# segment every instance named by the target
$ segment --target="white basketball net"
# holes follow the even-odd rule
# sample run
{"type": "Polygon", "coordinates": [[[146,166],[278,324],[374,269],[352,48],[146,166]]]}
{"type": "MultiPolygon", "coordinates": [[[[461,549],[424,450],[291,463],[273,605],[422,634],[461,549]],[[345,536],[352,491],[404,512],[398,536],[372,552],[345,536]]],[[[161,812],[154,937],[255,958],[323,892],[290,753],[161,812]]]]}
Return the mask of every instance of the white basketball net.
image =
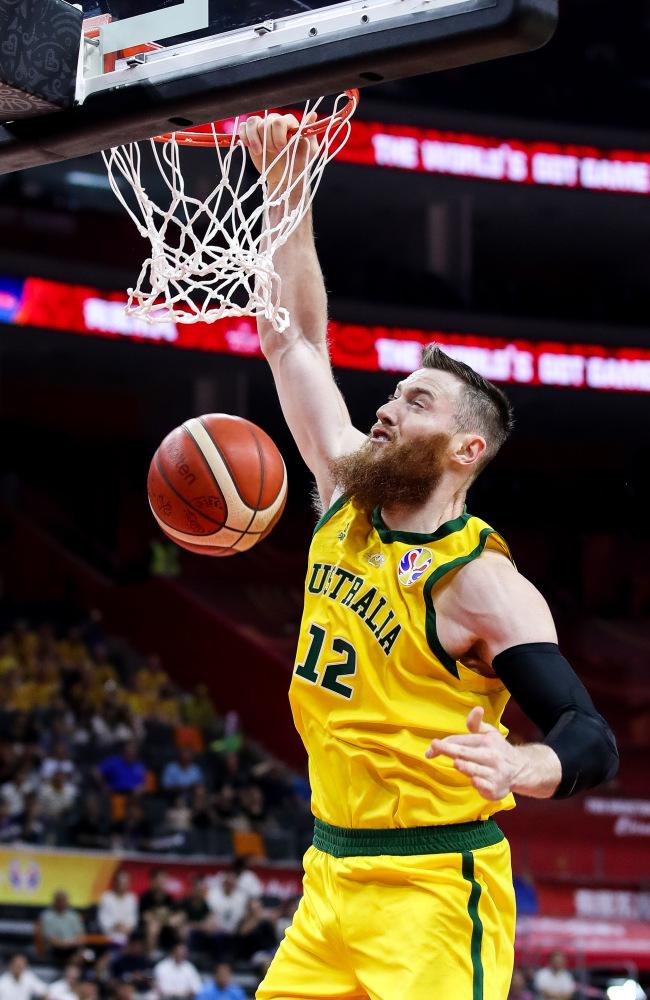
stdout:
{"type": "Polygon", "coordinates": [[[308,103],[299,125],[281,154],[267,164],[265,155],[261,174],[249,186],[250,173],[246,173],[247,152],[237,139],[240,119],[235,119],[232,139],[222,148],[213,125],[214,146],[204,152],[215,159],[206,166],[216,174],[216,183],[204,201],[187,193],[181,165],[181,146],[174,134],[165,142],[150,140],[151,149],[169,194],[168,203],[159,207],[148,195],[141,174],[141,148],[135,141],[103,152],[111,188],[136,225],[140,234],[151,242],[151,256],[144,262],[135,288],[129,289],[126,311],[149,322],[208,323],[230,316],[265,317],[279,333],[291,322],[287,310],[280,306],[281,281],[273,266],[274,253],[296,230],[312,202],[326,166],[349,138],[356,101],[343,94],[335,100],[335,110],[305,157],[308,112],[317,111],[323,99],[308,103]],[[271,169],[283,162],[282,179],[270,193],[266,182],[271,169]],[[135,193],[135,204],[129,203],[118,177],[124,177],[135,193]],[[305,158],[304,168],[295,165],[299,150],[305,158]]]}

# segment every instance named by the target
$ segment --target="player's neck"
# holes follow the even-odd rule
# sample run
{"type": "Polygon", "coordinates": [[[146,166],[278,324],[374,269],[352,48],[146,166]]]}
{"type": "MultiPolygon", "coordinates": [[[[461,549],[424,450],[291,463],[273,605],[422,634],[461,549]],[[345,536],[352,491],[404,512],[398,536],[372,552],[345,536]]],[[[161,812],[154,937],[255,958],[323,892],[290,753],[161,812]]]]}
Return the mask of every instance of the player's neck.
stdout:
{"type": "Polygon", "coordinates": [[[450,495],[446,491],[436,490],[423,504],[415,506],[407,505],[386,505],[381,508],[382,519],[388,528],[394,531],[405,531],[426,534],[433,534],[441,525],[462,515],[465,507],[466,495],[466,489],[450,495]]]}

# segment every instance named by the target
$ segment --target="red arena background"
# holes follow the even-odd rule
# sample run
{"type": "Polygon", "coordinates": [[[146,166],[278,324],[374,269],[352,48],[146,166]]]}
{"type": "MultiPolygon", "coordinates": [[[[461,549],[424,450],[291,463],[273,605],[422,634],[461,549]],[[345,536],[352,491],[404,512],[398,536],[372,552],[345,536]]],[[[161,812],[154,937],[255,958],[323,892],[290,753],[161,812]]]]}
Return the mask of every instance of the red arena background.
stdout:
{"type": "MultiPolygon", "coordinates": [[[[500,338],[443,330],[360,325],[331,320],[329,326],[331,358],[335,366],[366,371],[410,372],[418,367],[422,346],[435,341],[443,345],[449,354],[473,367],[487,378],[500,383],[580,389],[650,393],[650,350],[631,347],[613,348],[602,345],[500,338]]],[[[19,327],[32,327],[169,345],[174,347],[254,357],[262,357],[254,320],[244,318],[226,319],[210,324],[149,323],[125,313],[125,294],[30,277],[20,281],[0,278],[0,321],[19,327]]]]}

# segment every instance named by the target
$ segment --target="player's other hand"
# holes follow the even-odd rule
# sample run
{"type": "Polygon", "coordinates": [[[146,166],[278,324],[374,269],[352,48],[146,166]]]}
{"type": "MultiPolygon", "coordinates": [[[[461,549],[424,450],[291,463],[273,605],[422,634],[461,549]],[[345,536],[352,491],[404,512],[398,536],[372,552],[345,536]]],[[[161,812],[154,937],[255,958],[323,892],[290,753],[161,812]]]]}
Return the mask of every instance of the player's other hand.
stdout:
{"type": "MultiPolygon", "coordinates": [[[[253,115],[239,125],[239,134],[243,145],[247,148],[253,164],[260,173],[267,171],[266,179],[268,188],[271,194],[280,194],[290,186],[293,180],[305,171],[306,158],[315,151],[316,137],[298,139],[298,149],[294,159],[292,147],[287,148],[290,137],[299,127],[298,119],[292,114],[282,115],[275,113],[262,117],[253,115]]],[[[310,112],[304,124],[309,125],[317,120],[317,112],[310,112]]]]}
{"type": "Polygon", "coordinates": [[[433,739],[424,756],[431,759],[441,755],[450,757],[456,769],[467,776],[483,798],[492,801],[500,800],[510,792],[517,779],[521,765],[517,748],[510,745],[496,728],[483,721],[484,708],[477,706],[470,711],[466,721],[468,733],[449,736],[442,739],[433,739]]]}

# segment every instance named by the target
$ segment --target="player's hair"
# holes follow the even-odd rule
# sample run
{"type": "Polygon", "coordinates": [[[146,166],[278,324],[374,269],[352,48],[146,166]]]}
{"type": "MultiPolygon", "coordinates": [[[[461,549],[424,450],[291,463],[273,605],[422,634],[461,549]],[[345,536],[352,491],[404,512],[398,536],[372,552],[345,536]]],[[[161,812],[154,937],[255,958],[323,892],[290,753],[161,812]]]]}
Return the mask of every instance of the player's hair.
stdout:
{"type": "Polygon", "coordinates": [[[454,376],[464,384],[464,390],[460,396],[457,411],[457,431],[480,433],[486,440],[486,450],[476,469],[476,475],[492,460],[510,435],[514,425],[513,408],[504,392],[463,362],[456,360],[444,353],[438,345],[434,343],[425,348],[422,357],[422,367],[446,372],[454,376]]]}

